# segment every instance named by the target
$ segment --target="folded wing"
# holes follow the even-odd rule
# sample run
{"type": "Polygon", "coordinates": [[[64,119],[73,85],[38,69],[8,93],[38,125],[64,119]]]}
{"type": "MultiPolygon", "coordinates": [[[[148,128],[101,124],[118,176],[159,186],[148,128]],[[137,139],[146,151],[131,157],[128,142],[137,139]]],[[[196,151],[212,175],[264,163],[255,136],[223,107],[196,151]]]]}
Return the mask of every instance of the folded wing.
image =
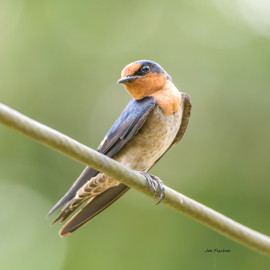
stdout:
{"type": "MultiPolygon", "coordinates": [[[[138,131],[146,120],[148,116],[157,104],[155,99],[152,97],[145,97],[144,99],[138,100],[131,99],[127,106],[120,116],[111,128],[103,140],[99,147],[97,151],[111,158],[113,158],[123,147],[138,131]]],[[[52,208],[47,216],[48,217],[59,208],[70,201],[76,194],[76,193],[87,181],[96,176],[99,172],[90,167],[86,167],[85,169],[62,199],[52,208]]]]}

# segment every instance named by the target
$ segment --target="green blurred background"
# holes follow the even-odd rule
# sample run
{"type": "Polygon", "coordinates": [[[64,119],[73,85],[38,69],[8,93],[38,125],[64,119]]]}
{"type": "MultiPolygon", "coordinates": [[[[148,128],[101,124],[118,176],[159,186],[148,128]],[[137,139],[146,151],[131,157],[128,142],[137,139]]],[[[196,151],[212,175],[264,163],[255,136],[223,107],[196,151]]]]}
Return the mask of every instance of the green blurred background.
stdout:
{"type": "MultiPolygon", "coordinates": [[[[163,180],[165,184],[247,226],[270,236],[270,180],[270,142],[270,6],[269,1],[253,0],[138,1],[4,0],[0,0],[0,101],[30,117],[59,131],[95,149],[131,98],[122,85],[116,85],[122,69],[129,63],[137,60],[148,59],[158,62],[172,77],[179,90],[191,95],[193,107],[190,121],[186,134],[180,143],[171,149],[151,171],[163,180]]],[[[54,218],[44,219],[51,208],[68,189],[83,169],[83,165],[0,125],[0,204],[1,212],[0,269],[51,269],[219,269],[270,269],[270,262],[267,257],[250,250],[163,205],[153,206],[153,200],[133,190],[129,192],[89,224],[68,237],[61,239],[58,234],[61,225],[48,226],[54,218]],[[207,248],[231,249],[230,253],[204,253],[207,248]]]]}

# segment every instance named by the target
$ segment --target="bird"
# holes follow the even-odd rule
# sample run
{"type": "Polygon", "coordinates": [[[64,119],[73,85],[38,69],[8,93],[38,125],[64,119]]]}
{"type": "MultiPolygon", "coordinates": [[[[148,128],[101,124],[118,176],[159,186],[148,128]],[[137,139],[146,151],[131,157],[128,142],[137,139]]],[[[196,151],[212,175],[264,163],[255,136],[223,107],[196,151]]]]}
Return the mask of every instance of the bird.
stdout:
{"type": "MultiPolygon", "coordinates": [[[[148,184],[148,188],[154,189],[155,195],[159,193],[159,199],[158,203],[166,196],[163,184],[158,177],[148,174],[148,172],[158,161],[172,146],[177,144],[183,136],[187,127],[189,121],[191,109],[191,98],[186,94],[178,91],[172,81],[172,79],[162,67],[154,61],[146,60],[140,60],[129,64],[121,71],[121,77],[118,81],[119,84],[123,84],[125,88],[131,96],[131,99],[122,113],[110,129],[98,147],[97,151],[134,170],[146,177],[148,184]]],[[[67,221],[59,232],[61,237],[65,237],[78,229],[90,221],[130,189],[129,187],[114,179],[90,167],[86,167],[65,195],[56,204],[51,210],[47,216],[48,217],[54,212],[62,206],[63,207],[60,213],[53,222],[52,225],[58,221],[63,222],[83,204],[85,205],[67,221]]]]}

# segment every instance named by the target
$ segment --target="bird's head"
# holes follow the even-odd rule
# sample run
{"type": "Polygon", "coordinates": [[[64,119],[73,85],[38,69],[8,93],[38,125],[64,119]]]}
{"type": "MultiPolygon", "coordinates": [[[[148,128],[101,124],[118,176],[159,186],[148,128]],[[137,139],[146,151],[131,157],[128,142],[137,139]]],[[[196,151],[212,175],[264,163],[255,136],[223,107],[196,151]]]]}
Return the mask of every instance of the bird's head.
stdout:
{"type": "Polygon", "coordinates": [[[162,89],[165,85],[168,80],[171,81],[171,78],[160,65],[152,61],[146,60],[140,60],[142,61],[137,61],[130,64],[126,66],[123,70],[121,74],[121,78],[117,83],[123,83],[126,89],[131,95],[135,99],[141,99],[149,95],[154,92],[162,89]]]}

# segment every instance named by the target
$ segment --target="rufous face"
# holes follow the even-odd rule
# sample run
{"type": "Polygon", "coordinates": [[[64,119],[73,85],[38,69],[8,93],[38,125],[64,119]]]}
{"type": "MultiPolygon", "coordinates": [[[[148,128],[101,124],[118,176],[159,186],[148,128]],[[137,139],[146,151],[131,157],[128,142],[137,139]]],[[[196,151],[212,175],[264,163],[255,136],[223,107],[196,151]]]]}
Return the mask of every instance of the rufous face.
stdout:
{"type": "Polygon", "coordinates": [[[154,62],[150,61],[140,61],[129,64],[123,70],[121,74],[121,78],[117,83],[123,83],[126,89],[131,95],[135,99],[141,99],[146,96],[147,96],[156,91],[162,89],[166,83],[166,81],[171,79],[167,74],[159,65],[154,62]]]}

